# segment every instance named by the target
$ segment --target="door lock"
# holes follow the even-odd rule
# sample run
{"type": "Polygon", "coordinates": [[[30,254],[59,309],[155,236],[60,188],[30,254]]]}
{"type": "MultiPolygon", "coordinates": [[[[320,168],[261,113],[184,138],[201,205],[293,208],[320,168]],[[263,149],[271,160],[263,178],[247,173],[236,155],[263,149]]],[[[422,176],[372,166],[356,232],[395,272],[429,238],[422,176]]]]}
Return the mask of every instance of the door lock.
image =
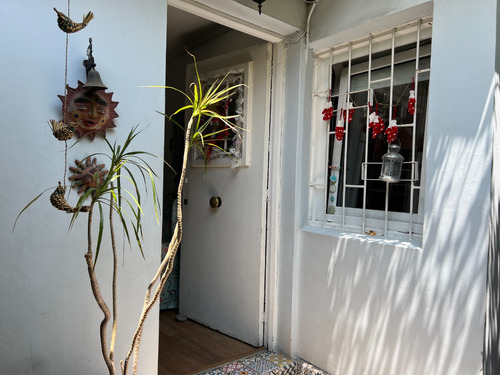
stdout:
{"type": "Polygon", "coordinates": [[[221,206],[222,202],[221,198],[219,197],[214,196],[212,197],[211,197],[209,202],[210,206],[210,207],[215,208],[219,208],[221,206]]]}

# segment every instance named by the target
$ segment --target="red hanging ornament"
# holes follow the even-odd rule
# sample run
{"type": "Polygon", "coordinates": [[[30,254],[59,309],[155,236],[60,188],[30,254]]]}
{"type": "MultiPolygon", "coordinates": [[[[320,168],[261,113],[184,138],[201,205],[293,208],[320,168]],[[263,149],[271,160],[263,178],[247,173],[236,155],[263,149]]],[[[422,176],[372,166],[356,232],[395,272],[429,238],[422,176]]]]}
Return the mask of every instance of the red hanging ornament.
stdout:
{"type": "Polygon", "coordinates": [[[331,90],[328,90],[328,98],[327,103],[325,108],[322,112],[324,121],[329,121],[333,116],[333,108],[331,100],[331,90]]]}
{"type": "Polygon", "coordinates": [[[333,107],[331,102],[328,102],[325,108],[322,112],[324,121],[329,121],[333,116],[333,107]]]}
{"type": "Polygon", "coordinates": [[[385,134],[387,138],[388,143],[391,143],[397,139],[398,133],[398,129],[397,122],[396,120],[392,120],[391,119],[390,124],[385,131],[385,134]]]}
{"type": "Polygon", "coordinates": [[[347,108],[345,108],[342,110],[344,119],[350,123],[351,122],[355,111],[356,110],[352,108],[352,103],[350,102],[348,103],[347,104],[347,108]]]}
{"type": "MultiPolygon", "coordinates": [[[[377,114],[378,109],[378,105],[377,103],[376,110],[372,112],[369,116],[369,128],[372,129],[372,138],[375,139],[379,134],[383,133],[385,129],[385,125],[381,117],[377,114]]],[[[369,108],[371,111],[371,107],[369,104],[369,108]]]]}
{"type": "Polygon", "coordinates": [[[343,141],[345,132],[345,129],[344,124],[342,120],[338,120],[337,123],[335,130],[335,135],[337,140],[339,141],[343,141]]]}
{"type": "Polygon", "coordinates": [[[378,123],[376,123],[374,128],[373,131],[372,137],[375,138],[376,138],[377,135],[380,134],[384,133],[385,128],[385,124],[383,120],[380,116],[376,116],[378,117],[378,123]]]}
{"type": "Polygon", "coordinates": [[[415,106],[416,100],[415,96],[414,83],[414,78],[412,78],[412,90],[410,90],[408,102],[408,111],[412,116],[415,112],[415,106]]]}

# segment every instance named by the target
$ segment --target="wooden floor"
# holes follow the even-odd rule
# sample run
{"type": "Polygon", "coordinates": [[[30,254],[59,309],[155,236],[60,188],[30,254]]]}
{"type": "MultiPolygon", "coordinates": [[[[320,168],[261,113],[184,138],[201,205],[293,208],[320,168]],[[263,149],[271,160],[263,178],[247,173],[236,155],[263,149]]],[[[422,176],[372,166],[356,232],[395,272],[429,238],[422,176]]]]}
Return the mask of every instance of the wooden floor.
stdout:
{"type": "Polygon", "coordinates": [[[256,348],[191,321],[179,322],[175,320],[176,310],[161,310],[160,315],[160,326],[158,375],[181,375],[194,374],[231,361],[248,356],[263,350],[263,348],[256,348]]]}

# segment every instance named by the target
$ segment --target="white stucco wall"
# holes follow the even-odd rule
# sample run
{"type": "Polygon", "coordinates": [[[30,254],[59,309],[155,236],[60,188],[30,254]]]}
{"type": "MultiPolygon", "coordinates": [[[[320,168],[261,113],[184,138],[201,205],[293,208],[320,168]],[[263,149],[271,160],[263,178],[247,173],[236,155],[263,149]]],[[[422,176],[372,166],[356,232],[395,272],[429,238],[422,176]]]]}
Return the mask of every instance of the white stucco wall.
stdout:
{"type": "MultiPolygon", "coordinates": [[[[0,138],[1,203],[0,302],[0,374],[107,374],[99,349],[98,326],[102,316],[91,295],[84,256],[86,249],[86,216],[82,216],[68,233],[69,215],[53,208],[49,202],[50,190],[21,217],[14,232],[12,227],[17,214],[35,196],[46,189],[55,187],[64,175],[64,144],[52,136],[47,120],[61,118],[61,103],[56,95],[64,93],[65,34],[58,29],[53,6],[66,13],[68,1],[58,0],[50,3],[31,0],[21,2],[11,0],[2,3],[0,67],[2,71],[0,101],[2,134],[0,138]]],[[[166,2],[162,0],[139,2],[133,0],[117,1],[102,1],[71,2],[71,18],[81,23],[83,13],[93,10],[95,17],[85,30],[69,36],[68,67],[68,84],[74,88],[78,80],[85,81],[85,72],[82,62],[86,57],[89,36],[93,38],[93,54],[103,80],[118,102],[116,128],[108,132],[108,140],[122,142],[133,125],[146,129],[138,136],[133,148],[163,155],[163,118],[154,111],[164,109],[164,90],[145,89],[138,86],[165,83],[165,67],[166,2]]],[[[151,197],[143,202],[145,208],[144,235],[145,261],[136,247],[130,249],[124,242],[121,232],[117,233],[119,253],[119,332],[115,358],[124,358],[140,312],[145,289],[159,261],[161,229],[156,223],[151,197]]],[[[158,315],[154,309],[143,335],[140,368],[142,374],[154,374],[157,370],[158,315]]],[[[110,297],[110,270],[109,235],[105,235],[97,269],[104,297],[110,297]]],[[[68,164],[73,165],[75,159],[97,151],[105,151],[104,141],[97,136],[93,142],[84,139],[68,151],[68,164]]],[[[157,187],[161,190],[161,163],[152,159],[151,164],[160,175],[157,187]]],[[[69,200],[74,206],[78,196],[74,190],[69,200]]]]}
{"type": "MultiPolygon", "coordinates": [[[[278,327],[278,348],[305,359],[333,374],[344,375],[406,374],[461,375],[479,374],[482,359],[487,251],[490,172],[490,134],[491,106],[486,106],[488,92],[495,69],[496,0],[458,2],[435,0],[434,9],[431,83],[428,114],[424,241],[421,249],[384,245],[371,239],[357,240],[328,231],[303,227],[308,212],[297,203],[297,197],[307,197],[308,189],[297,180],[308,175],[308,166],[300,153],[302,141],[308,144],[309,122],[301,120],[296,91],[304,86],[298,82],[287,87],[287,104],[283,147],[282,246],[279,251],[281,259],[279,270],[280,296],[278,327]],[[292,285],[292,292],[288,293],[284,285],[292,285]],[[464,25],[474,24],[474,32],[464,25]],[[294,162],[298,170],[292,172],[294,162]]],[[[407,7],[422,12],[422,1],[389,2],[385,8],[377,1],[372,10],[339,0],[329,7],[320,0],[311,26],[312,46],[318,48],[326,41],[344,38],[344,28],[352,29],[352,35],[360,34],[364,23],[385,24],[388,18],[396,21],[399,15],[408,17],[407,7]]],[[[287,70],[303,74],[307,69],[298,67],[297,46],[289,46],[287,53],[287,70]]]]}

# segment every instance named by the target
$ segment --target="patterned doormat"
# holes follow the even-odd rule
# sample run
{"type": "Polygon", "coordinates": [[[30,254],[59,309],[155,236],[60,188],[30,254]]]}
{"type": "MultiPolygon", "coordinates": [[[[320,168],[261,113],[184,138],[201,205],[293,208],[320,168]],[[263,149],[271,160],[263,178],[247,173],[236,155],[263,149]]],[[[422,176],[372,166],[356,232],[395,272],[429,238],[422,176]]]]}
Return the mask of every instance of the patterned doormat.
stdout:
{"type": "Polygon", "coordinates": [[[239,375],[328,375],[328,374],[299,359],[292,359],[275,352],[263,351],[248,357],[243,358],[214,368],[207,371],[201,372],[195,375],[222,375],[226,374],[239,375]]]}

